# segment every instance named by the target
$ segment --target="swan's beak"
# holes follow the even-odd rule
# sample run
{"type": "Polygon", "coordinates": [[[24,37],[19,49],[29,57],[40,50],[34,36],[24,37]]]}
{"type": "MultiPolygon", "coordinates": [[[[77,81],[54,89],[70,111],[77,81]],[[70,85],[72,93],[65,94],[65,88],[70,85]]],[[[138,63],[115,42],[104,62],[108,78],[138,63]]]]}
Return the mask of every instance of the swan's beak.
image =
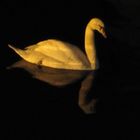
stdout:
{"type": "Polygon", "coordinates": [[[102,34],[104,38],[107,38],[107,36],[105,32],[105,29],[103,29],[102,34]]]}

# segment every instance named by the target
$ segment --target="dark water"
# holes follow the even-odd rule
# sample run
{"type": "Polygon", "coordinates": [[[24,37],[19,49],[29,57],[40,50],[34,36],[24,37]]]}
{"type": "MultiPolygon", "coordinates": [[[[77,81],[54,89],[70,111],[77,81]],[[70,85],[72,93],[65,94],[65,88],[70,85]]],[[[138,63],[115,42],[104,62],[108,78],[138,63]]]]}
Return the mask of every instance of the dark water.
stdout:
{"type": "Polygon", "coordinates": [[[116,139],[127,139],[131,137],[134,139],[138,131],[137,127],[139,108],[139,96],[140,90],[139,73],[140,51],[139,53],[140,41],[139,37],[140,29],[140,20],[138,16],[139,10],[139,1],[134,1],[132,3],[124,0],[120,2],[107,0],[105,1],[95,1],[96,7],[84,2],[84,6],[71,3],[57,3],[54,7],[53,2],[49,2],[48,5],[40,3],[21,2],[9,1],[2,2],[0,11],[1,19],[1,33],[0,50],[1,54],[0,59],[1,66],[0,71],[1,82],[2,118],[5,139],[41,139],[57,139],[61,138],[70,139],[79,139],[85,137],[85,139],[98,138],[102,137],[116,139]],[[12,44],[20,48],[24,48],[26,46],[48,38],[55,38],[67,41],[79,46],[84,51],[83,43],[84,45],[84,30],[87,23],[91,17],[99,17],[104,20],[106,27],[108,37],[105,41],[98,33],[96,36],[97,52],[101,68],[93,73],[82,73],[81,77],[79,73],[65,72],[63,76],[61,72],[57,72],[49,69],[49,75],[48,70],[32,66],[25,67],[23,62],[21,65],[22,68],[6,69],[9,65],[10,66],[21,59],[11,50],[7,46],[8,43],[12,44]],[[92,100],[94,106],[85,108],[83,109],[79,104],[79,100],[83,92],[86,93],[86,100],[89,104],[92,100]],[[72,77],[74,79],[65,78],[66,73],[72,77]],[[35,79],[34,77],[36,70],[38,75],[35,79]],[[46,70],[48,75],[45,77],[44,74],[46,70]],[[73,75],[79,76],[75,79],[73,75]],[[86,113],[86,110],[93,113],[86,113]],[[53,72],[50,77],[50,71],[53,72]],[[53,74],[57,75],[52,78],[53,74]],[[85,7],[88,7],[85,11],[85,7]]]}

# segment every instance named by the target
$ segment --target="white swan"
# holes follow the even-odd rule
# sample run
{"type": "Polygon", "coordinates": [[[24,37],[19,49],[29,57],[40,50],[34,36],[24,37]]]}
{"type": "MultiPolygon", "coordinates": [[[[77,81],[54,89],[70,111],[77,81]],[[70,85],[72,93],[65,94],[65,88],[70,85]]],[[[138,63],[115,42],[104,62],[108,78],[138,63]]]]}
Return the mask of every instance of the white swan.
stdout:
{"type": "Polygon", "coordinates": [[[77,47],[68,43],[53,39],[49,39],[27,47],[23,50],[16,48],[10,45],[7,45],[11,48],[25,60],[32,63],[50,67],[54,68],[63,69],[83,70],[93,70],[97,69],[97,62],[95,45],[94,40],[94,31],[96,30],[100,33],[105,37],[106,37],[106,35],[104,29],[104,24],[101,20],[97,18],[92,18],[87,25],[85,32],[85,49],[87,56],[77,47]]]}

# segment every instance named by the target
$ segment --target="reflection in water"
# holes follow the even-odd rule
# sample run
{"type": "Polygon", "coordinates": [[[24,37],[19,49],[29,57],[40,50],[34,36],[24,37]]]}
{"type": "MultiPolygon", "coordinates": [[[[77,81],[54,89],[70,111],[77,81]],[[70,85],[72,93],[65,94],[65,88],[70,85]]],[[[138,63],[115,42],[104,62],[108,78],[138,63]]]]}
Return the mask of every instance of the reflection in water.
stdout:
{"type": "Polygon", "coordinates": [[[95,107],[97,100],[98,99],[94,98],[89,101],[87,98],[87,96],[92,86],[93,81],[95,72],[93,71],[88,74],[87,75],[83,81],[82,81],[80,90],[79,91],[79,101],[78,103],[80,107],[84,112],[88,114],[89,113],[95,113],[95,107]]]}
{"type": "Polygon", "coordinates": [[[88,114],[91,113],[95,113],[95,111],[96,99],[93,99],[90,101],[87,100],[87,96],[92,86],[92,84],[94,77],[94,71],[86,71],[74,70],[58,69],[47,67],[41,66],[34,64],[28,62],[24,60],[21,60],[8,67],[8,69],[15,68],[22,68],[26,70],[28,72],[35,78],[48,83],[51,85],[60,87],[61,86],[65,86],[74,82],[78,80],[83,78],[83,80],[81,84],[81,87],[79,91],[79,99],[78,103],[80,107],[84,112],[88,114]]]}

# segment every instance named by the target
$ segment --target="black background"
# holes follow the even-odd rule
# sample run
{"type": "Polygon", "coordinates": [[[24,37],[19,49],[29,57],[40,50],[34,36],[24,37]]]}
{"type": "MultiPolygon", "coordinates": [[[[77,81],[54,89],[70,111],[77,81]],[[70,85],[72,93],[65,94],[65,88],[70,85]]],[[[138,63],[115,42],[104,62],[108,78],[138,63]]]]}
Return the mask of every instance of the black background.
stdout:
{"type": "Polygon", "coordinates": [[[33,139],[57,139],[62,138],[69,139],[79,139],[85,136],[85,139],[94,138],[98,138],[102,135],[104,138],[121,139],[126,139],[130,138],[135,139],[137,131],[137,115],[139,111],[139,78],[140,32],[140,20],[139,16],[140,12],[140,4],[139,0],[113,0],[97,0],[80,2],[58,1],[0,1],[0,48],[1,80],[2,112],[4,127],[3,127],[5,139],[17,139],[26,138],[33,139]],[[97,51],[100,63],[100,69],[98,73],[96,86],[94,86],[96,93],[92,87],[90,93],[98,97],[99,101],[97,105],[97,114],[86,115],[81,111],[77,104],[78,94],[78,90],[80,86],[80,82],[61,88],[57,88],[44,83],[30,77],[27,72],[18,69],[10,71],[4,69],[19,59],[20,58],[7,47],[9,43],[21,48],[49,38],[54,38],[70,42],[79,46],[84,52],[84,32],[86,24],[93,17],[99,17],[105,22],[108,39],[103,39],[98,33],[96,36],[97,51]]]}

